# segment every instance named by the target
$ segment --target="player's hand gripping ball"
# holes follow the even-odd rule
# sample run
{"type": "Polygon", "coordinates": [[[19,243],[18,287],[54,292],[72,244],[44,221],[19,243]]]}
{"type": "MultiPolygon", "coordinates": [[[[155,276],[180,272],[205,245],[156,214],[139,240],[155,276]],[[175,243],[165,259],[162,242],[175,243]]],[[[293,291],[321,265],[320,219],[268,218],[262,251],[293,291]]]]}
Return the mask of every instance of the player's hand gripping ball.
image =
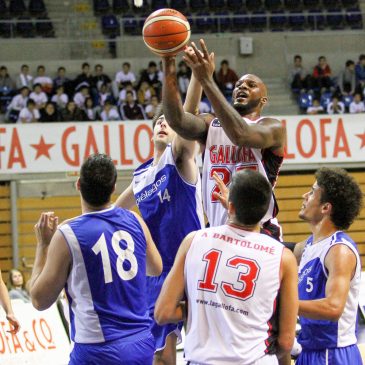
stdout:
{"type": "Polygon", "coordinates": [[[171,56],[175,55],[184,49],[190,38],[191,32],[189,23],[184,15],[173,9],[161,9],[152,13],[145,21],[142,32],[144,41],[146,45],[151,51],[159,56],[171,56]]]}

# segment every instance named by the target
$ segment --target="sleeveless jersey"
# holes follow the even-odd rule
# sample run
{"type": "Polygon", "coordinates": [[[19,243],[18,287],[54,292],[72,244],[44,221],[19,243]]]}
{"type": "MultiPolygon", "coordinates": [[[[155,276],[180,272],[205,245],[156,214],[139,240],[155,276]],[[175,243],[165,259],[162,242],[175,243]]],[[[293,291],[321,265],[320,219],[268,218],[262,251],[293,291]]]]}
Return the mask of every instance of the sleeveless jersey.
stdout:
{"type": "MultiPolygon", "coordinates": [[[[213,178],[213,173],[217,172],[227,186],[229,185],[234,174],[238,171],[244,169],[252,169],[258,171],[265,176],[274,188],[283,159],[283,157],[275,155],[269,148],[263,150],[245,147],[239,147],[233,144],[224,131],[218,119],[213,119],[209,127],[204,156],[202,180],[204,209],[211,227],[225,224],[227,219],[227,211],[217,199],[213,198],[213,192],[220,192],[213,178]]],[[[265,222],[277,215],[278,209],[275,198],[273,194],[268,210],[261,222],[265,222]]],[[[244,118],[247,123],[258,123],[254,121],[244,118]]]]}
{"type": "Polygon", "coordinates": [[[196,363],[220,365],[231,364],[250,364],[267,354],[275,353],[275,341],[277,337],[277,298],[280,285],[280,266],[284,245],[272,238],[263,234],[245,231],[230,225],[218,226],[198,231],[187,254],[184,268],[186,293],[188,298],[188,311],[187,330],[184,349],[186,360],[196,363]]]}
{"type": "Polygon", "coordinates": [[[191,232],[200,229],[204,226],[204,220],[203,209],[201,201],[201,183],[199,170],[197,174],[197,181],[196,185],[188,183],[180,176],[173,157],[172,146],[168,145],[157,164],[153,166],[153,158],[143,164],[134,172],[132,185],[136,203],[149,229],[162,258],[163,264],[163,272],[171,270],[178,248],[185,236],[191,232]]]}
{"type": "Polygon", "coordinates": [[[300,317],[301,331],[298,340],[304,349],[315,350],[320,350],[328,348],[344,347],[356,343],[357,312],[359,296],[360,283],[361,263],[356,245],[348,235],[340,230],[331,236],[313,245],[313,235],[308,239],[302,257],[299,268],[299,300],[313,300],[325,298],[325,289],[328,273],[324,263],[327,254],[331,247],[338,244],[344,244],[354,252],[357,260],[356,272],[350,283],[350,289],[343,313],[338,321],[322,320],[316,320],[300,317]]]}
{"type": "Polygon", "coordinates": [[[99,343],[124,338],[130,340],[148,335],[150,323],[147,308],[147,301],[145,296],[146,286],[146,241],[141,225],[132,213],[126,210],[112,206],[111,208],[101,211],[86,213],[69,221],[59,228],[68,244],[72,258],[72,268],[65,287],[70,309],[71,339],[77,343],[99,343]]]}

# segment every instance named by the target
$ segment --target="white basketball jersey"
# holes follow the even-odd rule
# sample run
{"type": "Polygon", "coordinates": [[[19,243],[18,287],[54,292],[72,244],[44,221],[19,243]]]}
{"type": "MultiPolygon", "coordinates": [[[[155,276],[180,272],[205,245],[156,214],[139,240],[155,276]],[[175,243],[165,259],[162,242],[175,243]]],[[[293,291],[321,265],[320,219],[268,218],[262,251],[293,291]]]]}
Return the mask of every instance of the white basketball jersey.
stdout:
{"type": "MultiPolygon", "coordinates": [[[[227,219],[227,211],[216,198],[213,197],[213,192],[220,192],[213,178],[214,171],[218,174],[228,187],[234,174],[238,171],[244,169],[252,169],[260,172],[274,186],[283,159],[282,156],[276,156],[271,151],[245,147],[239,147],[233,144],[222,128],[218,119],[213,119],[209,127],[203,163],[202,185],[203,193],[203,204],[210,226],[217,226],[225,224],[227,219]]],[[[273,195],[267,212],[261,222],[265,222],[275,217],[278,211],[274,196],[273,195]]],[[[247,123],[258,123],[254,121],[244,118],[247,123]]]]}
{"type": "Polygon", "coordinates": [[[277,337],[277,298],[280,285],[280,267],[282,254],[284,247],[281,243],[270,237],[259,233],[248,232],[231,225],[218,226],[198,231],[187,254],[185,264],[185,284],[188,301],[188,314],[186,338],[184,351],[186,360],[194,363],[215,365],[232,364],[251,364],[264,356],[275,352],[275,341],[277,337]]]}

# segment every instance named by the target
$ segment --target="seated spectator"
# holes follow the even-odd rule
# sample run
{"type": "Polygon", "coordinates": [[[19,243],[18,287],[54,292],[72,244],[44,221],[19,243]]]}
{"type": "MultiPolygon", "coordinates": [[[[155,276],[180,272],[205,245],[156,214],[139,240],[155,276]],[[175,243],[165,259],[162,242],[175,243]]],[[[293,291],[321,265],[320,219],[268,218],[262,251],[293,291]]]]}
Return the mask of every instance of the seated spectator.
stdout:
{"type": "Polygon", "coordinates": [[[41,110],[39,122],[59,122],[61,119],[60,115],[54,103],[52,102],[48,102],[45,107],[45,108],[41,110]]]}
{"type": "Polygon", "coordinates": [[[134,100],[133,94],[131,91],[127,91],[126,102],[121,105],[120,110],[122,120],[139,120],[146,119],[146,116],[144,112],[143,107],[134,100]]]}
{"type": "Polygon", "coordinates": [[[356,83],[356,93],[358,93],[362,94],[365,87],[365,54],[360,54],[358,62],[355,67],[356,83]]]}
{"type": "Polygon", "coordinates": [[[185,61],[180,61],[178,65],[177,80],[178,80],[179,90],[181,94],[183,99],[185,99],[187,91],[191,76],[191,69],[186,65],[185,61]]]}
{"type": "Polygon", "coordinates": [[[69,121],[82,121],[83,119],[83,115],[82,110],[77,107],[74,101],[69,101],[66,106],[66,108],[61,111],[61,120],[66,122],[69,121]]]}
{"type": "Polygon", "coordinates": [[[69,97],[72,93],[72,91],[73,87],[70,79],[66,77],[66,71],[65,67],[62,67],[62,66],[58,68],[57,72],[57,76],[53,81],[54,90],[57,91],[57,89],[59,86],[63,86],[64,90],[64,91],[69,97]]]}
{"type": "Polygon", "coordinates": [[[17,123],[34,123],[39,121],[40,117],[40,113],[36,106],[36,104],[34,100],[30,98],[29,98],[27,102],[27,103],[26,107],[21,110],[18,117],[17,123]]]}
{"type": "Polygon", "coordinates": [[[156,95],[156,93],[153,87],[149,85],[149,83],[145,81],[143,81],[140,86],[137,92],[137,97],[138,103],[144,106],[150,102],[152,96],[156,95]]]}
{"type": "Polygon", "coordinates": [[[137,93],[130,82],[127,82],[126,84],[120,92],[119,95],[118,104],[121,104],[126,102],[127,98],[127,93],[128,91],[132,92],[134,101],[135,100],[137,100],[137,93]]]}
{"type": "Polygon", "coordinates": [[[154,116],[159,105],[159,100],[156,94],[151,97],[150,103],[145,106],[145,110],[146,116],[148,119],[153,119],[154,116]]]}
{"type": "Polygon", "coordinates": [[[126,85],[130,83],[134,88],[136,85],[136,78],[135,73],[131,70],[131,66],[129,62],[124,62],[122,66],[122,70],[117,72],[113,83],[113,92],[115,99],[117,99],[120,92],[126,85]]]}
{"type": "Polygon", "coordinates": [[[33,85],[33,78],[29,73],[29,66],[25,64],[21,66],[21,70],[19,75],[17,76],[15,81],[16,83],[16,87],[18,90],[22,88],[23,86],[27,86],[30,89],[32,89],[33,85]]]}
{"type": "Polygon", "coordinates": [[[354,95],[356,84],[355,69],[355,65],[354,61],[350,60],[346,61],[346,62],[344,70],[339,73],[337,84],[338,84],[338,88],[339,96],[354,95]]]}
{"type": "Polygon", "coordinates": [[[159,73],[159,69],[158,71],[157,65],[154,61],[150,61],[148,65],[148,68],[142,71],[141,74],[139,85],[139,86],[143,83],[141,82],[147,81],[151,87],[152,86],[155,89],[156,95],[160,95],[160,91],[162,84],[160,80],[159,73]]]}
{"type": "Polygon", "coordinates": [[[19,299],[26,303],[30,303],[31,301],[30,296],[25,284],[24,276],[22,272],[16,269],[13,269],[9,271],[8,287],[10,300],[11,299],[19,299]]]}
{"type": "Polygon", "coordinates": [[[220,66],[221,64],[220,68],[216,74],[216,79],[219,87],[225,96],[231,95],[237,81],[238,81],[238,77],[235,71],[229,67],[229,62],[226,60],[222,60],[220,66]]]}
{"type": "Polygon", "coordinates": [[[113,100],[113,97],[106,84],[102,84],[98,93],[98,105],[103,106],[106,100],[113,100]]]}
{"type": "Polygon", "coordinates": [[[75,93],[73,100],[78,108],[83,109],[84,107],[86,98],[90,97],[89,91],[89,87],[88,87],[85,85],[81,85],[78,92],[75,93]]]}
{"type": "Polygon", "coordinates": [[[330,114],[343,114],[345,111],[345,107],[343,103],[344,102],[339,101],[338,97],[336,96],[335,95],[332,99],[332,100],[327,106],[327,113],[330,114]]]}
{"type": "Polygon", "coordinates": [[[6,106],[12,98],[15,92],[14,83],[10,76],[9,77],[8,71],[6,66],[1,66],[0,69],[0,113],[4,112],[6,108],[6,106]]]}
{"type": "Polygon", "coordinates": [[[8,122],[12,122],[14,123],[18,120],[18,116],[20,112],[23,108],[26,108],[30,90],[27,86],[23,86],[20,90],[20,93],[14,96],[7,108],[7,112],[5,118],[8,122]]]}
{"type": "Polygon", "coordinates": [[[100,92],[101,85],[106,85],[109,89],[111,82],[111,81],[110,77],[103,72],[103,67],[101,64],[97,64],[94,68],[93,84],[98,92],[99,90],[100,92]]]}
{"type": "Polygon", "coordinates": [[[108,100],[106,100],[103,107],[102,111],[100,115],[101,116],[101,120],[105,122],[108,121],[116,121],[120,120],[120,116],[115,106],[108,100]]]}
{"type": "Polygon", "coordinates": [[[59,110],[64,109],[69,100],[68,96],[65,92],[64,94],[64,87],[63,85],[59,85],[56,89],[56,94],[52,96],[51,101],[56,105],[59,110]]]}
{"type": "Polygon", "coordinates": [[[90,88],[94,87],[94,80],[92,75],[90,71],[90,67],[89,63],[86,62],[82,64],[82,72],[75,79],[73,83],[74,85],[74,89],[76,90],[80,89],[81,86],[86,86],[90,88]]]}
{"type": "Polygon", "coordinates": [[[319,100],[314,98],[312,106],[309,106],[307,109],[306,113],[310,115],[324,114],[324,109],[322,105],[321,105],[319,100]]]}
{"type": "Polygon", "coordinates": [[[292,69],[290,71],[289,77],[290,81],[290,85],[293,92],[297,93],[298,92],[308,91],[311,87],[311,77],[307,71],[302,64],[302,58],[299,54],[294,56],[294,61],[292,69]]]}
{"type": "Polygon", "coordinates": [[[40,84],[42,89],[45,93],[49,95],[52,92],[53,88],[53,81],[50,77],[45,75],[46,70],[44,66],[43,65],[39,65],[37,68],[37,76],[34,78],[33,83],[36,84],[40,84]]]}
{"type": "Polygon", "coordinates": [[[322,93],[330,89],[333,85],[331,77],[332,76],[332,72],[330,67],[327,62],[326,57],[322,56],[321,55],[318,59],[318,64],[314,67],[313,72],[313,80],[314,86],[318,88],[320,91],[322,93]]]}
{"type": "Polygon", "coordinates": [[[93,100],[90,96],[85,99],[85,103],[83,109],[83,113],[84,115],[83,120],[86,121],[95,121],[99,119],[99,114],[98,112],[99,108],[97,107],[95,107],[93,100]]]}
{"type": "Polygon", "coordinates": [[[48,101],[48,98],[45,92],[42,91],[41,84],[37,84],[39,83],[35,84],[34,85],[33,90],[30,94],[29,97],[34,100],[35,103],[37,108],[39,110],[45,107],[45,105],[48,101]]]}
{"type": "Polygon", "coordinates": [[[349,110],[349,112],[353,114],[356,113],[361,113],[365,112],[365,105],[363,101],[362,100],[361,94],[357,93],[354,96],[354,100],[350,103],[349,110]]]}

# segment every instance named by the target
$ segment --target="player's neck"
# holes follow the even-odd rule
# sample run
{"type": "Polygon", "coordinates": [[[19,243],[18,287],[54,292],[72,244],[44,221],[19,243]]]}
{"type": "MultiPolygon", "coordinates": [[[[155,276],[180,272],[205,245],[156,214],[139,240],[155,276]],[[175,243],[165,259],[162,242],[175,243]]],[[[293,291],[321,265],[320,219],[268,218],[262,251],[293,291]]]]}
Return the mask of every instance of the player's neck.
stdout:
{"type": "Polygon", "coordinates": [[[253,225],[244,225],[236,220],[237,219],[229,218],[227,224],[232,227],[235,228],[237,228],[245,231],[254,232],[260,232],[260,228],[259,224],[253,225]]]}
{"type": "Polygon", "coordinates": [[[97,207],[93,206],[92,206],[82,199],[81,200],[81,206],[82,214],[93,212],[100,211],[110,208],[112,204],[111,203],[110,201],[107,203],[97,207]]]}
{"type": "Polygon", "coordinates": [[[313,236],[313,244],[317,243],[330,236],[334,234],[334,233],[339,230],[334,226],[332,222],[331,223],[328,219],[324,219],[319,222],[315,224],[311,224],[311,229],[313,236]]]}
{"type": "Polygon", "coordinates": [[[153,161],[153,165],[157,165],[159,161],[167,146],[165,144],[163,148],[159,146],[155,146],[154,150],[153,161]]]}
{"type": "Polygon", "coordinates": [[[261,117],[260,112],[260,111],[255,110],[257,111],[252,111],[244,115],[240,115],[244,118],[248,119],[252,121],[254,121],[260,118],[261,117]]]}

